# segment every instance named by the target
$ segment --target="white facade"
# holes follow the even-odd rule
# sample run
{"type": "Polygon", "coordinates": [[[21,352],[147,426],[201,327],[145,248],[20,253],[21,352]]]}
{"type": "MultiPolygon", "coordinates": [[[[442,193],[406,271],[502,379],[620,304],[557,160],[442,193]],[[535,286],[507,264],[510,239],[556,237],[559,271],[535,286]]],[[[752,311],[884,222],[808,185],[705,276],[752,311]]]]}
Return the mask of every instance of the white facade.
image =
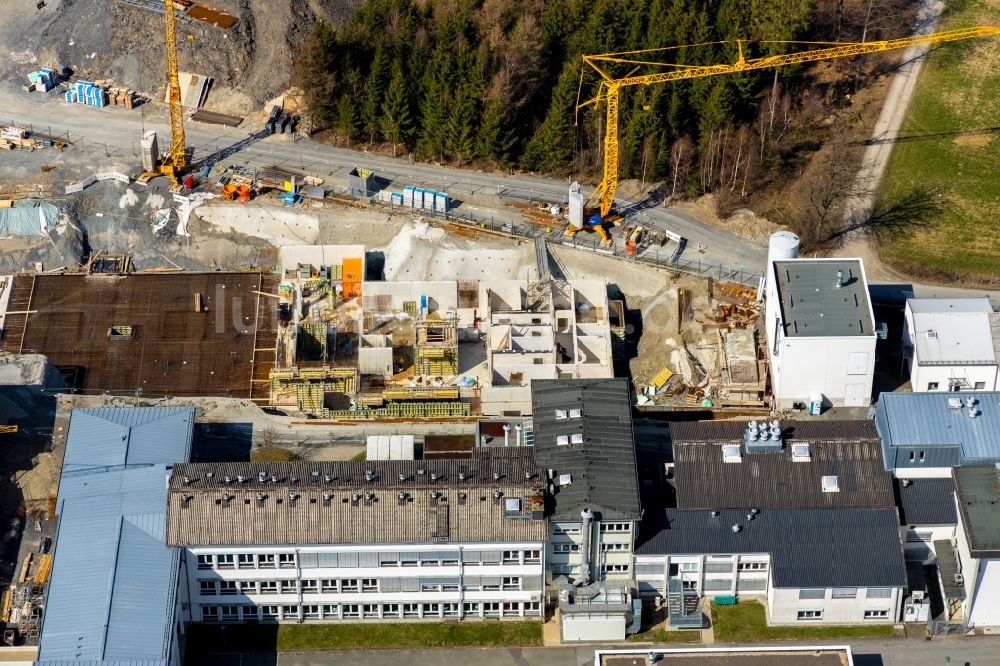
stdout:
{"type": "Polygon", "coordinates": [[[582,522],[552,520],[550,526],[547,559],[552,577],[565,576],[571,581],[575,581],[580,577],[584,556],[582,549],[586,539],[588,546],[587,561],[589,565],[589,581],[605,580],[623,582],[633,578],[633,543],[638,523],[630,521],[605,521],[595,520],[590,526],[590,536],[585,539],[583,533],[585,527],[582,522]]]}
{"type": "Polygon", "coordinates": [[[959,522],[956,537],[958,565],[966,595],[962,603],[962,616],[970,627],[1000,627],[1000,558],[974,558],[971,552],[961,510],[958,515],[959,522]]]}
{"type": "Polygon", "coordinates": [[[332,545],[294,546],[187,547],[184,552],[187,592],[191,601],[190,620],[198,622],[274,622],[510,618],[543,617],[544,544],[540,542],[516,543],[332,545]]]}
{"type": "Polygon", "coordinates": [[[993,340],[1000,331],[996,315],[986,298],[962,299],[907,299],[904,316],[903,346],[910,372],[911,387],[914,392],[944,392],[956,390],[997,391],[999,366],[996,349],[1000,340],[993,340]]]}
{"type": "MultiPolygon", "coordinates": [[[[876,336],[873,329],[874,318],[868,298],[867,284],[861,260],[785,259],[769,263],[765,288],[765,326],[768,348],[772,395],[776,407],[786,408],[797,402],[807,404],[820,395],[824,406],[868,406],[871,400],[875,361],[876,336]],[[796,299],[792,294],[782,295],[780,291],[784,277],[778,274],[781,266],[794,265],[803,273],[830,273],[836,265],[851,265],[858,266],[860,274],[853,289],[838,289],[842,296],[852,300],[859,294],[864,294],[855,306],[857,311],[849,316],[857,317],[861,331],[849,334],[803,335],[805,328],[795,332],[797,325],[786,311],[796,299]],[[827,262],[831,262],[829,267],[822,266],[827,262]]],[[[828,315],[831,320],[843,318],[838,312],[814,313],[816,323],[828,315]]],[[[816,288],[815,292],[836,290],[834,277],[828,285],[816,288]]]]}
{"type": "Polygon", "coordinates": [[[641,594],[648,596],[665,596],[668,580],[681,580],[683,588],[710,597],[735,595],[760,601],[766,607],[769,625],[825,624],[893,624],[899,617],[904,591],[901,587],[869,588],[824,588],[809,589],[773,587],[771,575],[771,559],[768,553],[748,554],[657,556],[637,556],[635,564],[637,584],[641,594]]]}

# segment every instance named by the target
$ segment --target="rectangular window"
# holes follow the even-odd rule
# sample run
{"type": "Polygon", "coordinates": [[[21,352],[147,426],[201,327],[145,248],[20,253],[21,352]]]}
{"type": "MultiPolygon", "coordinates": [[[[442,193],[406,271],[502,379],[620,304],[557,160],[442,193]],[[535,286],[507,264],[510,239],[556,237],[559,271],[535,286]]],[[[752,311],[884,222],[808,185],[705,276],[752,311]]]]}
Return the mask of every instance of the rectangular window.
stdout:
{"type": "Polygon", "coordinates": [[[984,390],[985,388],[985,382],[980,382],[976,381],[974,385],[974,390],[984,390]]]}
{"type": "Polygon", "coordinates": [[[575,535],[580,533],[581,528],[579,525],[569,524],[553,524],[552,529],[552,534],[557,535],[575,535]]]}
{"type": "Polygon", "coordinates": [[[265,605],[259,607],[261,611],[261,618],[266,621],[269,620],[277,619],[279,613],[278,606],[270,605],[265,605]]]}
{"type": "Polygon", "coordinates": [[[914,462],[915,460],[915,451],[910,450],[908,456],[909,462],[914,462]]]}
{"type": "Polygon", "coordinates": [[[841,588],[832,588],[832,598],[839,599],[856,598],[857,594],[857,588],[851,587],[845,587],[841,588]]]}
{"type": "Polygon", "coordinates": [[[521,590],[521,579],[518,577],[503,577],[502,582],[502,590],[521,590]]]}
{"type": "Polygon", "coordinates": [[[342,606],[343,614],[343,618],[360,618],[360,606],[357,604],[346,604],[342,606]]]}
{"type": "Polygon", "coordinates": [[[606,564],[602,566],[602,571],[609,573],[613,573],[628,572],[629,568],[629,564],[606,564]]]}
{"type": "Polygon", "coordinates": [[[541,563],[541,550],[529,550],[524,552],[524,560],[525,564],[537,564],[541,563]]]}
{"type": "Polygon", "coordinates": [[[504,617],[518,616],[520,613],[519,603],[510,602],[506,603],[503,603],[502,609],[502,613],[504,617]]]}
{"type": "Polygon", "coordinates": [[[603,552],[614,551],[624,551],[629,549],[629,544],[625,543],[601,543],[601,549],[603,552]]]}
{"type": "Polygon", "coordinates": [[[222,622],[239,622],[239,606],[220,606],[220,617],[222,622]]]}
{"type": "Polygon", "coordinates": [[[797,614],[797,620],[821,620],[823,616],[823,610],[799,610],[797,614]]]}
{"type": "Polygon", "coordinates": [[[699,562],[683,562],[679,564],[680,571],[698,571],[699,567],[699,562]]]}
{"type": "Polygon", "coordinates": [[[732,583],[731,579],[706,579],[704,582],[704,590],[707,591],[719,592],[724,591],[732,591],[732,583]]]}
{"type": "Polygon", "coordinates": [[[320,605],[303,605],[303,615],[305,619],[318,619],[320,616],[320,605]]]}
{"type": "Polygon", "coordinates": [[[209,622],[216,622],[219,618],[219,606],[202,606],[201,609],[202,621],[209,622]]]}
{"type": "Polygon", "coordinates": [[[740,562],[738,565],[738,571],[745,572],[766,571],[768,567],[768,562],[740,562]]]}
{"type": "Polygon", "coordinates": [[[219,593],[222,595],[235,595],[239,593],[238,585],[236,581],[228,581],[224,580],[219,582],[219,593]]]}
{"type": "Polygon", "coordinates": [[[825,599],[826,595],[826,589],[799,589],[799,600],[806,600],[825,599]]]}
{"type": "Polygon", "coordinates": [[[888,619],[889,615],[889,609],[869,609],[864,611],[864,619],[888,619]]]}
{"type": "Polygon", "coordinates": [[[463,615],[479,615],[480,609],[480,603],[463,603],[463,615]]]}
{"type": "Polygon", "coordinates": [[[278,553],[278,566],[281,568],[295,568],[295,553],[278,553]]]}
{"type": "Polygon", "coordinates": [[[379,618],[379,604],[364,604],[362,608],[363,617],[368,618],[379,618]]]}
{"type": "Polygon", "coordinates": [[[275,568],[275,554],[258,554],[258,568],[275,568]]]}
{"type": "Polygon", "coordinates": [[[199,581],[199,591],[201,595],[205,596],[216,595],[216,581],[203,581],[199,581]]]}
{"type": "Polygon", "coordinates": [[[872,599],[873,598],[891,598],[892,594],[892,588],[868,588],[866,591],[866,598],[872,599]]]}
{"type": "Polygon", "coordinates": [[[403,617],[408,618],[419,617],[419,613],[420,605],[418,604],[406,603],[408,604],[403,604],[403,617]]]}
{"type": "Polygon", "coordinates": [[[444,617],[459,617],[459,604],[455,603],[444,603],[443,606],[443,613],[444,617]]]}
{"type": "Polygon", "coordinates": [[[234,554],[218,554],[217,557],[217,568],[222,569],[234,569],[234,554]]]}
{"type": "Polygon", "coordinates": [[[335,619],[339,617],[339,609],[338,605],[323,605],[323,612],[324,618],[331,619],[335,619]]]}
{"type": "Polygon", "coordinates": [[[927,386],[927,390],[929,391],[933,391],[938,390],[939,384],[938,382],[929,382],[927,386]]]}
{"type": "Polygon", "coordinates": [[[526,602],[523,604],[524,608],[524,614],[527,616],[539,616],[541,613],[540,602],[526,602]]]}
{"type": "Polygon", "coordinates": [[[767,579],[753,579],[749,580],[741,579],[737,583],[737,592],[753,592],[766,590],[767,584],[767,579]]]}
{"type": "Polygon", "coordinates": [[[294,580],[283,580],[279,581],[280,585],[280,593],[297,593],[297,582],[294,580]]]}
{"type": "Polygon", "coordinates": [[[606,523],[602,522],[600,528],[600,532],[628,532],[630,529],[630,523],[606,523]]]}
{"type": "Polygon", "coordinates": [[[520,551],[503,551],[502,556],[502,564],[520,564],[520,551]]]}
{"type": "Polygon", "coordinates": [[[400,605],[395,603],[391,604],[383,604],[383,617],[389,617],[398,618],[400,614],[400,605]]]}
{"type": "Polygon", "coordinates": [[[319,589],[318,580],[302,580],[301,583],[303,593],[318,593],[319,589]]]}
{"type": "Polygon", "coordinates": [[[242,553],[238,555],[238,568],[245,569],[250,569],[254,568],[255,564],[255,558],[253,554],[242,553]]]}
{"type": "Polygon", "coordinates": [[[378,583],[377,579],[361,579],[361,587],[363,592],[378,592],[378,583]]]}
{"type": "Polygon", "coordinates": [[[197,569],[211,569],[213,566],[213,555],[197,555],[197,569]]]}
{"type": "Polygon", "coordinates": [[[423,614],[426,618],[426,616],[438,616],[440,612],[440,604],[434,603],[429,603],[427,604],[423,604],[423,614]]]}
{"type": "Polygon", "coordinates": [[[482,604],[485,617],[500,617],[500,602],[485,602],[482,604]]]}
{"type": "Polygon", "coordinates": [[[260,588],[260,594],[278,594],[278,581],[274,580],[270,580],[266,581],[263,580],[259,582],[260,588]]]}
{"type": "Polygon", "coordinates": [[[341,592],[348,593],[355,593],[360,591],[359,579],[345,579],[341,581],[341,592]]]}
{"type": "Polygon", "coordinates": [[[706,574],[719,573],[731,573],[733,570],[733,566],[731,562],[714,562],[710,561],[705,563],[704,570],[706,574]]]}

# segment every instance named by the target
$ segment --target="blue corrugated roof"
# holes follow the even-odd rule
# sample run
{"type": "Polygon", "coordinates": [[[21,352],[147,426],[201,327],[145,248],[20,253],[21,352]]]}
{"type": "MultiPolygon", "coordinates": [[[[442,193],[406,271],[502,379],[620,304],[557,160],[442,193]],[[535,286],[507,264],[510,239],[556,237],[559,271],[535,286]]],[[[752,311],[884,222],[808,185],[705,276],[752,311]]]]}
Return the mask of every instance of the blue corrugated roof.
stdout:
{"type": "Polygon", "coordinates": [[[962,462],[1000,461],[1000,392],[933,392],[929,393],[883,392],[880,396],[876,410],[876,423],[885,446],[937,446],[960,445],[962,462]],[[949,398],[965,399],[970,396],[975,398],[978,415],[974,418],[970,417],[968,408],[954,409],[948,407],[949,398]]]}
{"type": "Polygon", "coordinates": [[[52,666],[61,663],[133,666],[169,663],[179,552],[164,545],[167,480],[172,464],[188,461],[195,409],[143,409],[73,410],[58,501],[59,522],[52,573],[47,593],[37,665],[52,666]]]}
{"type": "Polygon", "coordinates": [[[136,408],[105,407],[93,409],[77,409],[73,411],[63,468],[63,473],[102,467],[144,465],[160,463],[171,464],[188,460],[195,417],[195,407],[156,408],[136,408]]]}

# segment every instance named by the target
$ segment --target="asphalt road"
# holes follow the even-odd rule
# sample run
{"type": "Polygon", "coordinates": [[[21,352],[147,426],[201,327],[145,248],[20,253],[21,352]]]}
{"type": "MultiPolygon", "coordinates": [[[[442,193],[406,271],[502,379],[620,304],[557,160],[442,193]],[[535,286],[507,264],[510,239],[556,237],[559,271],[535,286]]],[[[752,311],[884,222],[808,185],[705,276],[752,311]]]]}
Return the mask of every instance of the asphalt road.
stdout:
{"type": "MultiPolygon", "coordinates": [[[[340,187],[346,186],[346,173],[357,165],[371,169],[379,176],[388,180],[398,189],[407,184],[447,191],[452,198],[459,200],[459,209],[487,218],[518,219],[519,213],[500,204],[497,195],[535,201],[564,202],[567,196],[569,181],[528,175],[511,176],[428,164],[328,146],[304,138],[293,143],[285,134],[256,140],[247,135],[258,127],[231,128],[188,121],[186,125],[186,143],[195,149],[194,160],[247,162],[282,165],[326,178],[328,184],[340,187]]],[[[169,125],[164,104],[150,104],[131,111],[116,107],[96,108],[68,104],[56,94],[25,93],[10,81],[0,85],[5,107],[0,113],[0,122],[12,121],[55,133],[69,132],[85,139],[96,168],[105,160],[134,163],[142,128],[157,130],[162,148],[169,134],[169,125]]],[[[677,233],[688,239],[689,250],[684,257],[722,264],[731,268],[758,271],[765,261],[766,248],[723,230],[707,226],[681,211],[656,206],[637,213],[639,219],[648,224],[677,233]],[[700,254],[693,250],[701,243],[706,251],[700,254]]],[[[618,196],[619,207],[637,203],[618,196]]]]}
{"type": "MultiPolygon", "coordinates": [[[[211,655],[211,663],[218,666],[324,666],[330,664],[341,666],[383,666],[387,665],[432,666],[585,666],[593,663],[595,646],[523,648],[479,648],[464,649],[345,651],[271,655],[211,655]]],[[[972,637],[968,638],[946,638],[927,641],[911,639],[854,640],[851,644],[856,666],[989,666],[1000,665],[1000,641],[992,637],[972,637]]],[[[844,644],[843,641],[808,641],[801,644],[844,644]]]]}

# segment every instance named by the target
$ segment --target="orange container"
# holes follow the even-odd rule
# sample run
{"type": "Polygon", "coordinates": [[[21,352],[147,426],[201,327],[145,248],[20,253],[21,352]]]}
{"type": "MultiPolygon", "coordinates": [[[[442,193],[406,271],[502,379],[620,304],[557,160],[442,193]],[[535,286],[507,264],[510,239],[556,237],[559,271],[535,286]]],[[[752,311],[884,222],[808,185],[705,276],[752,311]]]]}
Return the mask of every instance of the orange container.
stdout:
{"type": "Polygon", "coordinates": [[[342,285],[345,298],[361,297],[361,283],[363,279],[363,260],[360,258],[348,258],[343,261],[342,278],[342,285]]]}

